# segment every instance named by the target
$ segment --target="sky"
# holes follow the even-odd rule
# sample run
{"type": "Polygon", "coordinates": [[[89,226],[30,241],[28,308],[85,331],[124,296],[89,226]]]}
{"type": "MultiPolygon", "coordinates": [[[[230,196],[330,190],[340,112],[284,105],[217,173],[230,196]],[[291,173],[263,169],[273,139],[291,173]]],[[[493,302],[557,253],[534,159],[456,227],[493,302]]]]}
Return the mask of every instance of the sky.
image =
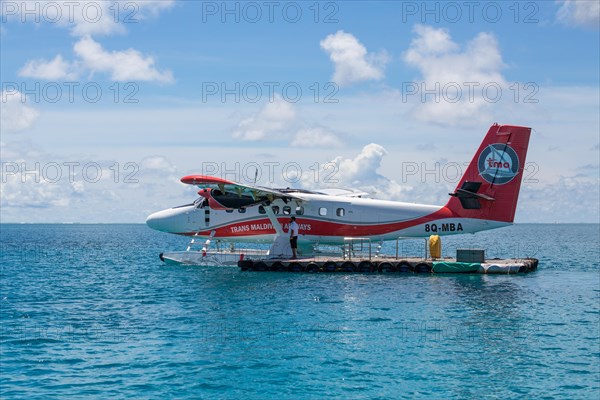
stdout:
{"type": "Polygon", "coordinates": [[[529,126],[533,128],[515,222],[600,222],[600,4],[599,0],[522,2],[324,1],[18,1],[0,0],[1,160],[0,222],[81,223],[143,222],[150,213],[195,199],[195,189],[178,181],[187,174],[209,174],[244,183],[301,188],[352,187],[367,191],[377,198],[443,205],[492,123],[529,126]]]}

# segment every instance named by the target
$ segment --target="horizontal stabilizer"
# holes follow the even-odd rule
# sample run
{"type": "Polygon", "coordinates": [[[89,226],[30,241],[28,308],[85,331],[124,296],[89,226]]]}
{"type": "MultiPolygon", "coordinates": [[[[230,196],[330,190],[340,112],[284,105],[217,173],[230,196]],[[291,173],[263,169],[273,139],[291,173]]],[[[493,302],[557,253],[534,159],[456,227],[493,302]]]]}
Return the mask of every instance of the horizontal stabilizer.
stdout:
{"type": "Polygon", "coordinates": [[[477,193],[481,186],[482,182],[471,182],[467,181],[462,184],[461,188],[456,189],[455,193],[449,193],[449,195],[454,197],[458,197],[461,203],[461,206],[465,209],[480,209],[481,207],[480,199],[488,201],[494,201],[494,198],[483,194],[477,193]]]}
{"type": "Polygon", "coordinates": [[[490,201],[496,200],[492,197],[482,194],[476,193],[461,189],[458,189],[456,194],[459,198],[462,197],[475,197],[490,201]]]}

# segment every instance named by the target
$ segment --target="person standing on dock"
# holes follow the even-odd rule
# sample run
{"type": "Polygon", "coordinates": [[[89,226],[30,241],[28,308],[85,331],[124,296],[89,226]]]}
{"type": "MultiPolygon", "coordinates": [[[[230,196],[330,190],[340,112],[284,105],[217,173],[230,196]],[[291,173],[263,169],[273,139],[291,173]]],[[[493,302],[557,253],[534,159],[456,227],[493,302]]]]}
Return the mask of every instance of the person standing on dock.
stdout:
{"type": "Polygon", "coordinates": [[[292,251],[293,254],[292,259],[296,259],[297,257],[297,246],[298,230],[299,228],[297,223],[296,222],[296,218],[292,215],[289,227],[290,237],[290,244],[292,251]]]}

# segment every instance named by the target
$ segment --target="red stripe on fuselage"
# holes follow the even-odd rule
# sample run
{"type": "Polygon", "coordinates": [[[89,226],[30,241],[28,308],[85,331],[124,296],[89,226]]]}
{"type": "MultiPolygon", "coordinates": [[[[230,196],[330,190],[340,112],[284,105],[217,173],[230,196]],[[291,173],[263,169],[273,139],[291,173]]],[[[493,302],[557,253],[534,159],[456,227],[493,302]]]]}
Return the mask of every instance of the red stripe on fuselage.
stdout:
{"type": "MultiPolygon", "coordinates": [[[[442,207],[441,209],[431,214],[411,220],[397,222],[355,225],[353,224],[298,217],[296,221],[299,226],[299,234],[304,235],[327,236],[351,237],[381,235],[397,231],[421,224],[430,222],[436,220],[456,217],[449,209],[442,207]]],[[[254,220],[248,220],[238,223],[232,223],[213,229],[209,229],[199,232],[193,232],[181,233],[185,235],[193,235],[208,236],[215,229],[215,237],[240,237],[275,234],[276,232],[268,218],[259,218],[254,220]]],[[[287,230],[289,222],[289,217],[279,217],[278,222],[287,230]]]]}

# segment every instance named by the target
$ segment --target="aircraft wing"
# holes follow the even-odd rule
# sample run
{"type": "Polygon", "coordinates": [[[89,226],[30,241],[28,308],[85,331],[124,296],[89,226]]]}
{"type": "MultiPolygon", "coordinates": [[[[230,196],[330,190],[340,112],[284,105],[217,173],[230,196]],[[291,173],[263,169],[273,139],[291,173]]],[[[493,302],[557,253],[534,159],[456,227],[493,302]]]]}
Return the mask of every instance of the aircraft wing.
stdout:
{"type": "Polygon", "coordinates": [[[306,201],[308,200],[297,193],[258,186],[248,185],[230,181],[218,177],[199,175],[191,175],[181,178],[181,182],[186,184],[195,185],[202,189],[208,188],[220,190],[224,194],[234,194],[240,196],[250,196],[257,201],[263,199],[271,201],[277,198],[283,199],[286,202],[291,199],[306,201]]]}

